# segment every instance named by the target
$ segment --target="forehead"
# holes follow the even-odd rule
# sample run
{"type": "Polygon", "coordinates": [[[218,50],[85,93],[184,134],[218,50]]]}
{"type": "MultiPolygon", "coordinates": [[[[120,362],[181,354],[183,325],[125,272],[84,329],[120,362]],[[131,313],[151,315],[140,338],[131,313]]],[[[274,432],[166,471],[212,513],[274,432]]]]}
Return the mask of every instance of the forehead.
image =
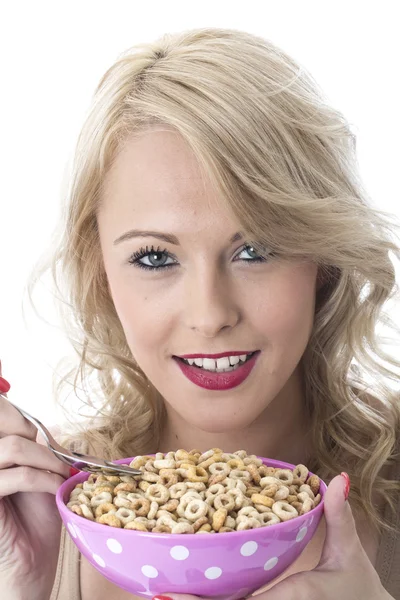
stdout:
{"type": "Polygon", "coordinates": [[[122,219],[133,219],[147,226],[150,221],[161,219],[164,229],[173,228],[174,224],[185,219],[201,220],[204,227],[215,225],[219,220],[225,229],[234,227],[237,223],[218,200],[218,196],[208,180],[203,177],[194,154],[183,138],[176,132],[166,129],[156,129],[141,134],[137,137],[129,139],[117,157],[104,182],[104,187],[102,211],[107,213],[107,221],[111,214],[122,219]]]}

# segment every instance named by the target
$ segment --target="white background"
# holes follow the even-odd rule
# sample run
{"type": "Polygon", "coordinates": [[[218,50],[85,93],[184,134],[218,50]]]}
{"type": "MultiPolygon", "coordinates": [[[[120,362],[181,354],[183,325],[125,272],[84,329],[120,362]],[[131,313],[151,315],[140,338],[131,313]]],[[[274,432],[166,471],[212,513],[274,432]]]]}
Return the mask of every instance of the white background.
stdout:
{"type": "Polygon", "coordinates": [[[0,358],[3,364],[3,375],[12,383],[9,398],[50,425],[61,418],[52,398],[52,374],[60,357],[74,354],[52,313],[52,300],[44,284],[39,284],[35,297],[39,310],[53,326],[41,322],[32,311],[28,312],[28,328],[24,323],[21,304],[23,290],[32,266],[46,248],[59,215],[65,171],[95,87],[103,74],[120,53],[136,43],[154,40],[163,33],[205,26],[231,27],[246,30],[270,39],[310,70],[325,91],[330,102],[346,115],[356,133],[361,174],[374,203],[380,208],[400,215],[398,142],[400,135],[398,69],[400,50],[396,1],[365,2],[331,1],[245,1],[159,1],[143,2],[112,0],[24,1],[13,1],[0,7],[0,59],[1,63],[0,118],[1,186],[0,203],[0,358]]]}

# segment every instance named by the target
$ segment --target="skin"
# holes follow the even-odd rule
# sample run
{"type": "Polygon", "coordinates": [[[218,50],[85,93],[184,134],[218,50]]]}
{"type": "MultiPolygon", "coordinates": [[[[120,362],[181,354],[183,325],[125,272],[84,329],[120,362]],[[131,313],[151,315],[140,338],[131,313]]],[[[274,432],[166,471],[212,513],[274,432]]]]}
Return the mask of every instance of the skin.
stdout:
{"type": "MultiPolygon", "coordinates": [[[[208,182],[203,182],[194,156],[179,134],[167,129],[154,129],[128,142],[116,160],[106,180],[103,201],[98,217],[102,254],[112,297],[132,355],[165,400],[168,417],[159,450],[166,452],[177,447],[206,449],[218,446],[230,452],[242,447],[252,453],[293,462],[306,462],[309,449],[304,443],[307,424],[304,416],[300,364],[313,324],[318,267],[312,262],[285,262],[276,258],[255,262],[245,239],[230,243],[231,236],[240,230],[240,224],[219,205],[217,196],[208,182]],[[204,390],[185,378],[172,356],[187,354],[209,354],[242,350],[247,351],[262,350],[250,377],[238,387],[225,391],[204,390]],[[171,268],[154,272],[139,269],[128,262],[133,253],[151,245],[174,256],[161,255],[166,262],[176,264],[171,268]],[[151,236],[134,238],[115,245],[114,240],[131,228],[174,234],[180,245],[165,242],[151,236]]],[[[149,257],[140,260],[149,265],[149,257]]]]}

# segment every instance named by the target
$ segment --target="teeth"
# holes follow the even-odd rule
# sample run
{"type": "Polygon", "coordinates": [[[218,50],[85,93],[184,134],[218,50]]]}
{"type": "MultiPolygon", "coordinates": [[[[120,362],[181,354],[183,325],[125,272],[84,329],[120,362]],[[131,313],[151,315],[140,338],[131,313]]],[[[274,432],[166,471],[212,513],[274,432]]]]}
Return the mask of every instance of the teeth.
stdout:
{"type": "Polygon", "coordinates": [[[228,356],[216,359],[206,358],[182,359],[190,365],[195,365],[199,367],[209,371],[220,372],[231,371],[235,369],[240,364],[246,361],[250,356],[250,355],[243,354],[238,356],[228,356]]]}

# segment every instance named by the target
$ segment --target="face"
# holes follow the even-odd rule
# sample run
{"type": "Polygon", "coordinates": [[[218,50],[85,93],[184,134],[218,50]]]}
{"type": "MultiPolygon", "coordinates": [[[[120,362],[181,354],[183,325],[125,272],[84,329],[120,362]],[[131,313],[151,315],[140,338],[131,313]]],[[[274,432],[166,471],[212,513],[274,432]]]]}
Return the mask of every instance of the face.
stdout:
{"type": "Polygon", "coordinates": [[[107,177],[103,202],[98,218],[102,253],[113,301],[134,359],[164,398],[168,410],[179,415],[182,421],[209,432],[227,432],[245,428],[268,409],[269,405],[288,388],[308,342],[314,318],[317,266],[310,262],[283,262],[277,257],[260,256],[251,248],[251,240],[239,239],[240,224],[219,205],[215,192],[201,177],[195,158],[181,137],[176,132],[154,129],[129,142],[118,157],[107,177]],[[217,362],[211,360],[191,366],[178,357],[217,354],[232,358],[217,362]],[[117,239],[130,230],[136,233],[116,243],[117,239]],[[237,355],[254,354],[237,364],[237,355]],[[216,368],[234,369],[218,373],[207,371],[216,368]]]}

